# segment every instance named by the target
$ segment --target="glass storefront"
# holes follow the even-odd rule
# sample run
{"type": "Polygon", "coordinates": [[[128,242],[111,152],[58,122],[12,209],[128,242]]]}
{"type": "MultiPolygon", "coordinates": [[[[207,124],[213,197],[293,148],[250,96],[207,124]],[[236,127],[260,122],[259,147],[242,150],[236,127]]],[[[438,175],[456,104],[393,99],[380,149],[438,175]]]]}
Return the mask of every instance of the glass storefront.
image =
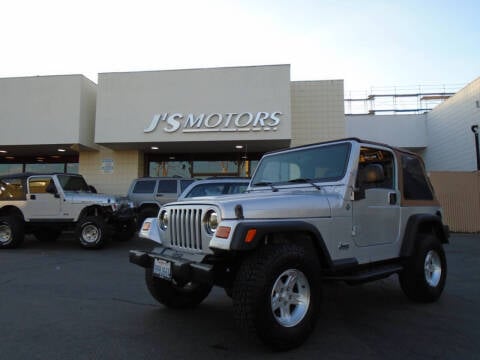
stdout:
{"type": "Polygon", "coordinates": [[[207,159],[190,159],[186,158],[181,160],[175,159],[165,159],[159,156],[146,154],[146,176],[157,177],[168,177],[177,176],[187,178],[204,178],[216,176],[233,176],[250,177],[257,166],[259,154],[255,154],[255,160],[248,160],[241,158],[236,160],[230,159],[221,160],[207,159]]]}
{"type": "Polygon", "coordinates": [[[1,162],[0,158],[0,175],[4,175],[11,174],[27,172],[40,173],[78,173],[79,167],[78,158],[72,157],[67,158],[63,158],[55,159],[55,163],[54,161],[46,162],[31,161],[28,159],[21,159],[25,161],[19,162],[1,162]]]}

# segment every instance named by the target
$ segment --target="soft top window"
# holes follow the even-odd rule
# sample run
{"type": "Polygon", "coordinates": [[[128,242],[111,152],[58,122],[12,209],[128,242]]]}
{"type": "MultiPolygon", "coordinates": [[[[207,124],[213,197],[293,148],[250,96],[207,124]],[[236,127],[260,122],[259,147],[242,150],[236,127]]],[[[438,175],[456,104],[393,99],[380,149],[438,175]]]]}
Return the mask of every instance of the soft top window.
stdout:
{"type": "Polygon", "coordinates": [[[0,200],[25,200],[26,196],[23,185],[21,179],[2,179],[0,182],[0,200]]]}
{"type": "Polygon", "coordinates": [[[407,155],[402,155],[403,184],[404,190],[404,198],[408,200],[433,200],[433,194],[432,189],[424,172],[423,167],[419,159],[413,156],[407,155]]]}

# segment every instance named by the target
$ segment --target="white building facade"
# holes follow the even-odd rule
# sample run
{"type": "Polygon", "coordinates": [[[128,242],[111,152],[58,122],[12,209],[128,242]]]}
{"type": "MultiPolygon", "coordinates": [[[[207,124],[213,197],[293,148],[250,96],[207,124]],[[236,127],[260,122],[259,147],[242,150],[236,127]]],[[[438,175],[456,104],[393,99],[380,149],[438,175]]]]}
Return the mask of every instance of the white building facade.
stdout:
{"type": "Polygon", "coordinates": [[[236,176],[250,176],[263,153],[276,149],[347,137],[358,137],[391,144],[423,153],[429,168],[445,170],[452,169],[475,170],[471,126],[480,122],[480,78],[475,81],[429,113],[422,115],[385,115],[345,116],[343,80],[290,81],[290,65],[263,66],[99,74],[98,85],[79,75],[16,78],[0,79],[0,174],[30,171],[56,171],[79,172],[101,192],[125,194],[132,180],[141,176],[169,176],[202,177],[223,175],[236,176]]]}

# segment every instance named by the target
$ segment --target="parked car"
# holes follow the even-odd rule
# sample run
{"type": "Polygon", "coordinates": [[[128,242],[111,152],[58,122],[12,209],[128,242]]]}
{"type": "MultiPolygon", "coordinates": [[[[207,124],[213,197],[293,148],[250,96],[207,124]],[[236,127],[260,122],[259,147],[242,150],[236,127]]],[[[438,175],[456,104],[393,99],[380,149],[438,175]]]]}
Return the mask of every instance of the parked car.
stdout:
{"type": "Polygon", "coordinates": [[[448,242],[449,232],[442,215],[442,210],[424,168],[423,161],[418,155],[386,145],[355,139],[344,139],[267,153],[259,162],[246,194],[181,201],[163,205],[158,217],[145,220],[140,235],[155,241],[155,247],[150,250],[130,250],[130,261],[145,268],[144,280],[152,296],[160,303],[169,308],[189,308],[197,305],[205,299],[214,285],[223,287],[233,301],[233,314],[240,327],[276,350],[286,350],[300,345],[312,331],[319,317],[323,287],[325,281],[341,281],[354,285],[398,275],[400,286],[407,297],[414,301],[424,303],[436,301],[442,295],[447,275],[447,262],[443,246],[448,242]]]}
{"type": "Polygon", "coordinates": [[[93,193],[82,176],[77,174],[58,173],[54,174],[42,174],[24,173],[12,175],[6,175],[0,178],[0,248],[14,248],[20,246],[24,239],[24,234],[31,233],[40,241],[51,241],[56,239],[64,229],[74,229],[81,246],[85,248],[101,248],[112,235],[119,240],[126,240],[132,237],[136,228],[133,204],[126,199],[109,195],[93,193]]]}
{"type": "Polygon", "coordinates": [[[247,190],[250,180],[249,178],[234,177],[228,178],[219,177],[217,178],[212,178],[196,181],[191,184],[182,192],[178,198],[180,200],[196,197],[213,196],[227,195],[243,193],[247,190]]]}
{"type": "Polygon", "coordinates": [[[157,216],[160,206],[169,202],[176,201],[179,196],[185,189],[189,185],[195,181],[196,179],[176,177],[144,177],[133,180],[126,197],[133,202],[137,212],[137,220],[140,227],[145,218],[157,216]]]}

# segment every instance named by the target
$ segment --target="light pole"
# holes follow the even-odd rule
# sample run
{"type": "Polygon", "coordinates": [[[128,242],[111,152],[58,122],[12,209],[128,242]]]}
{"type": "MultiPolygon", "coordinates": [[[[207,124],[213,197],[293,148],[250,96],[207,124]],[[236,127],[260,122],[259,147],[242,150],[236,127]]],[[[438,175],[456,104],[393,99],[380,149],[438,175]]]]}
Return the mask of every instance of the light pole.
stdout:
{"type": "Polygon", "coordinates": [[[471,131],[474,133],[475,141],[476,158],[477,166],[477,171],[480,171],[480,158],[479,139],[479,125],[472,125],[471,127],[471,131]]]}

